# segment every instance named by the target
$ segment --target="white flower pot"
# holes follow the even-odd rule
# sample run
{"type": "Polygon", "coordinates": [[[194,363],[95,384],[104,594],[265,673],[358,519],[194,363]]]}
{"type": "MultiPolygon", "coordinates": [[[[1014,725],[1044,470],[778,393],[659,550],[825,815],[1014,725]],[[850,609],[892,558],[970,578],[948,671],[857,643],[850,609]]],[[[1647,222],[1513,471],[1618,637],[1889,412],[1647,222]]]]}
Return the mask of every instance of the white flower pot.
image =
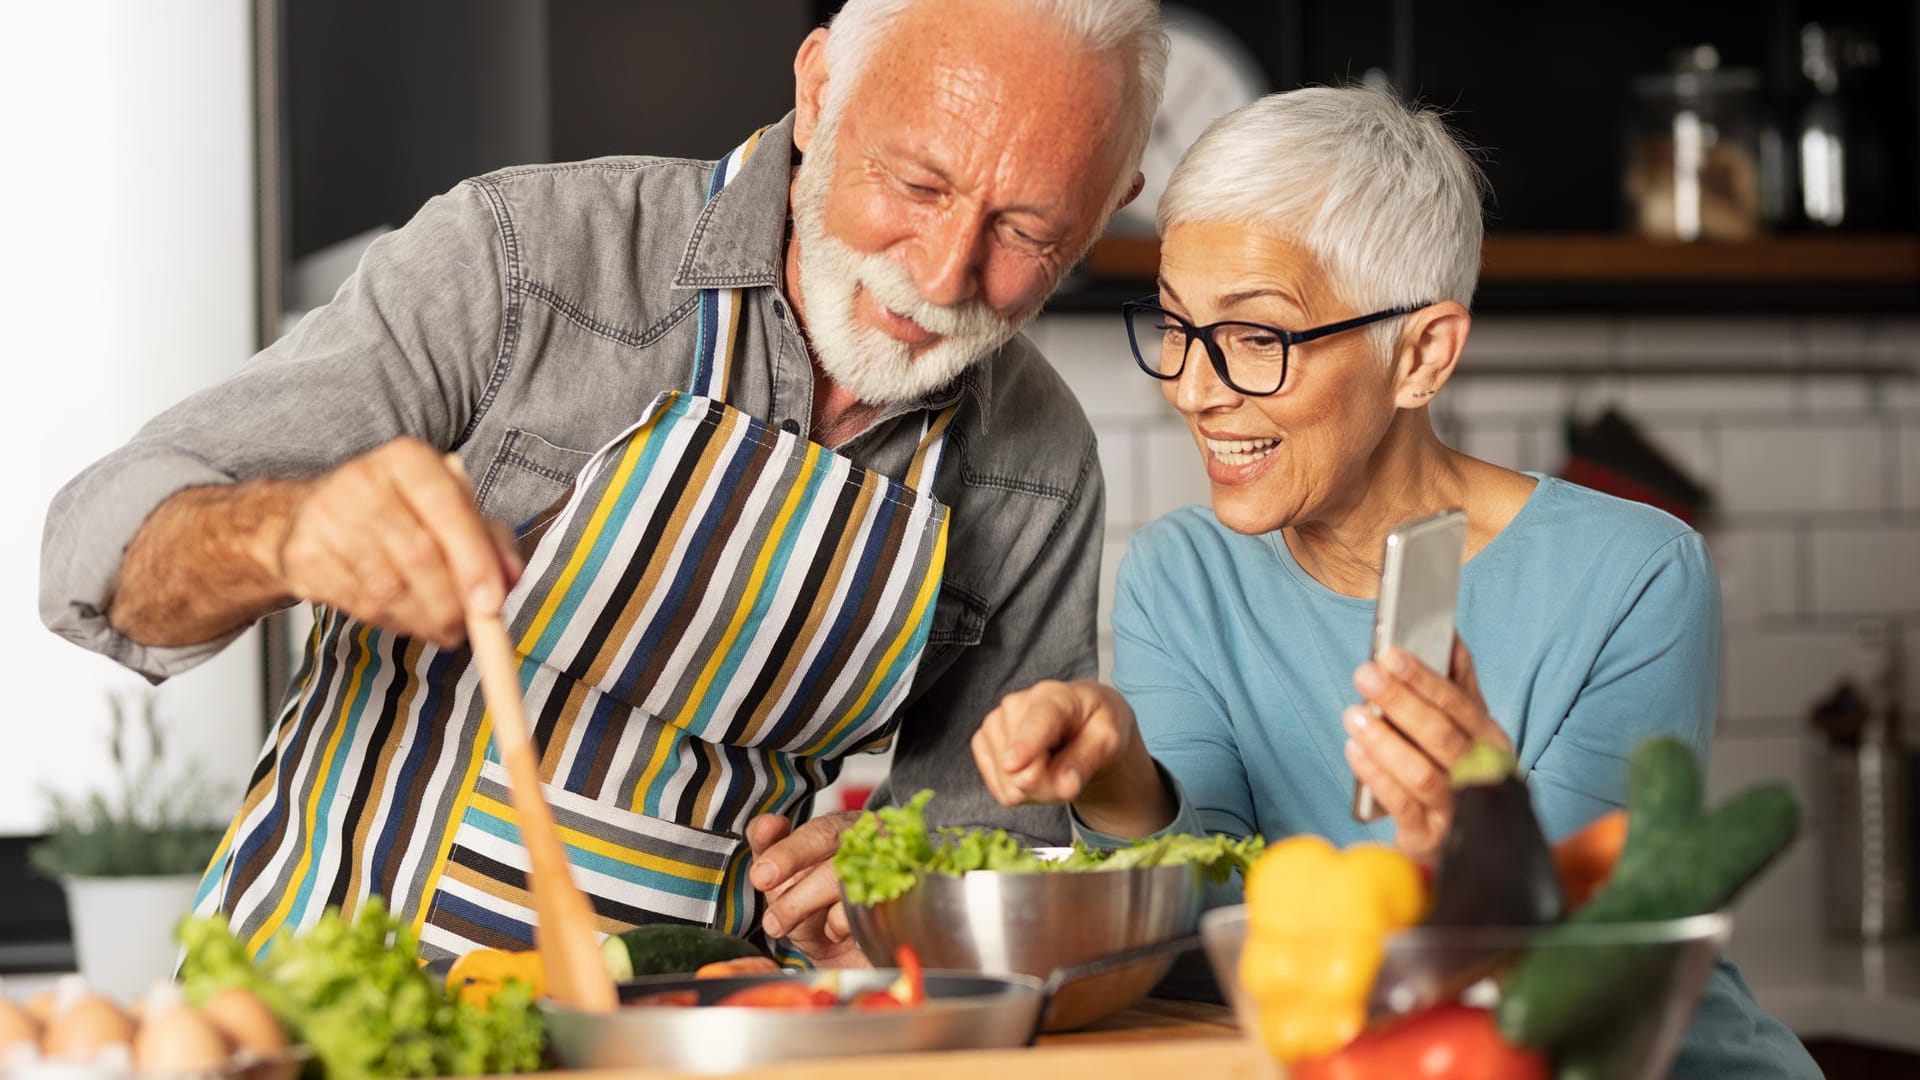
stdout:
{"type": "Polygon", "coordinates": [[[180,951],[173,932],[180,918],[191,910],[201,875],[63,878],[80,972],[94,989],[125,1003],[133,1002],[157,980],[171,978],[180,951]]]}

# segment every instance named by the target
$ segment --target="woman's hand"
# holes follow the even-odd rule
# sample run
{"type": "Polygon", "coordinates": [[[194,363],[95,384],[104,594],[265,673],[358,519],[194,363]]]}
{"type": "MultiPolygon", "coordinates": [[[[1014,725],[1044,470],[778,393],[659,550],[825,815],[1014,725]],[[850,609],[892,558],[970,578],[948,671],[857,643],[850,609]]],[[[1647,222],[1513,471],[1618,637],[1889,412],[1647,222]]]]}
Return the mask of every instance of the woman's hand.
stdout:
{"type": "Polygon", "coordinates": [[[1146,836],[1171,823],[1177,808],[1138,734],[1131,708],[1117,690],[1095,681],[1047,681],[1008,696],[983,720],[971,743],[976,763],[988,789],[1003,806],[1071,803],[1083,824],[1097,831],[1123,836],[1146,836]]]}
{"type": "Polygon", "coordinates": [[[1404,652],[1393,650],[1380,660],[1359,666],[1353,682],[1366,701],[1392,722],[1384,723],[1366,706],[1349,707],[1342,718],[1350,737],[1345,749],[1349,765],[1396,822],[1396,844],[1404,853],[1423,859],[1434,855],[1446,833],[1452,815],[1451,767],[1477,738],[1510,749],[1510,738],[1489,716],[1468,649],[1456,636],[1451,662],[1451,678],[1442,677],[1404,652]]]}

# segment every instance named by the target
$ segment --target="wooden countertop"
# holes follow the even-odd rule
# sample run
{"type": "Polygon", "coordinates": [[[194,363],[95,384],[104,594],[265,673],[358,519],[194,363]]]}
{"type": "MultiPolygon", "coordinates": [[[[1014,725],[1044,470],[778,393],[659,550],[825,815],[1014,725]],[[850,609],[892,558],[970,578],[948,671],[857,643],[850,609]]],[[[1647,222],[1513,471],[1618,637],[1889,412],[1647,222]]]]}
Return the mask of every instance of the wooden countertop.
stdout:
{"type": "MultiPolygon", "coordinates": [[[[933,1080],[996,1080],[1031,1077],[1062,1078],[1066,1080],[1169,1080],[1176,1077],[1205,1077],[1209,1080],[1273,1080],[1280,1072],[1241,1035],[1228,1009],[1204,1004],[1149,999],[1084,1030],[1040,1037],[1038,1045],[1028,1048],[826,1058],[764,1066],[734,1075],[772,1080],[894,1080],[903,1076],[933,1080]]],[[[691,1080],[696,1074],[660,1070],[574,1071],[565,1080],[691,1080]]]]}

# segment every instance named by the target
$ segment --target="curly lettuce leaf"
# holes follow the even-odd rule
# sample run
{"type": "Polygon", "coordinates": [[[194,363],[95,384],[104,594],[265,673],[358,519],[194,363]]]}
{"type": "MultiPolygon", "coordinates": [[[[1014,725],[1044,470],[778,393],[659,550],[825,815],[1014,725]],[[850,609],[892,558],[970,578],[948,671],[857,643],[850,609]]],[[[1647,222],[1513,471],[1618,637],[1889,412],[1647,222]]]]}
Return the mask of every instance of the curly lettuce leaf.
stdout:
{"type": "Polygon", "coordinates": [[[905,894],[926,874],[939,873],[957,876],[976,869],[1009,872],[1068,872],[1184,864],[1201,864],[1211,881],[1226,882],[1237,868],[1243,874],[1264,847],[1258,835],[1238,840],[1224,836],[1172,835],[1150,839],[1119,849],[1093,849],[1078,843],[1065,859],[1045,861],[1004,830],[953,828],[929,829],[924,811],[934,792],[924,789],[904,805],[866,812],[842,834],[834,865],[848,900],[860,904],[882,903],[905,894]]]}
{"type": "Polygon", "coordinates": [[[179,976],[189,999],[198,1002],[229,986],[242,986],[259,994],[298,1039],[311,1048],[323,1073],[332,1080],[500,1073],[535,1070],[540,1066],[545,1030],[525,985],[511,982],[484,1008],[450,998],[443,985],[422,968],[414,935],[375,898],[361,905],[352,921],[331,909],[302,934],[277,936],[256,962],[221,919],[196,919],[184,921],[178,934],[187,951],[179,976]]]}

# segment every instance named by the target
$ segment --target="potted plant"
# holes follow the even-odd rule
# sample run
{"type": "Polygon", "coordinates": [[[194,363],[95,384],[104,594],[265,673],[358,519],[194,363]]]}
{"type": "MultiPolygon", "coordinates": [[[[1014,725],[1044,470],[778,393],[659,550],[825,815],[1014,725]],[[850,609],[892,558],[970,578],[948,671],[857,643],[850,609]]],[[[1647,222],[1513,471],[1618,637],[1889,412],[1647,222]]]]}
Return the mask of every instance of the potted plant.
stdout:
{"type": "Polygon", "coordinates": [[[98,991],[129,1001],[173,970],[177,954],[172,932],[177,921],[191,910],[197,885],[222,837],[217,811],[220,799],[191,766],[169,772],[153,691],[132,695],[110,694],[111,723],[108,744],[114,768],[113,788],[76,798],[50,793],[49,836],[28,853],[37,870],[60,881],[65,890],[80,971],[98,991]]]}

